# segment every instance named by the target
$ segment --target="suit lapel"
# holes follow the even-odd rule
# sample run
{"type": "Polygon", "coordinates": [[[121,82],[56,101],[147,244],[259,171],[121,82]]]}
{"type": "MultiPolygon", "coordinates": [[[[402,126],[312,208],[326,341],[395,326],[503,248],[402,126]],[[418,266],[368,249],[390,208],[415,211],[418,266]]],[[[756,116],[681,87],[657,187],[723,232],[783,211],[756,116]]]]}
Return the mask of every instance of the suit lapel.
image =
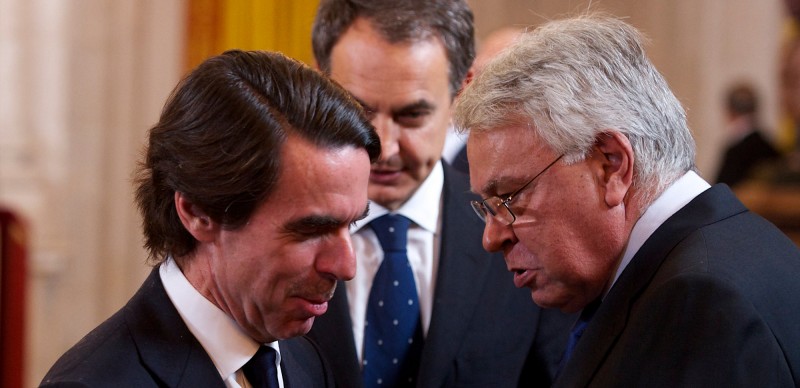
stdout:
{"type": "Polygon", "coordinates": [[[300,363],[294,359],[292,352],[288,348],[283,341],[280,342],[281,354],[281,372],[283,380],[284,388],[313,386],[309,378],[305,373],[300,363]]]}
{"type": "Polygon", "coordinates": [[[476,198],[470,197],[466,177],[443,162],[444,170],[443,204],[441,248],[434,297],[432,317],[423,352],[418,384],[422,386],[439,386],[451,369],[450,363],[467,333],[467,327],[476,308],[476,304],[485,282],[490,262],[481,254],[483,250],[480,239],[465,239],[464,236],[482,235],[483,225],[477,217],[473,216],[469,201],[476,198]]]}
{"type": "Polygon", "coordinates": [[[169,299],[164,288],[156,266],[137,293],[124,308],[125,319],[143,363],[159,381],[168,386],[179,387],[224,387],[224,384],[215,366],[202,347],[188,329],[169,299]]]}
{"type": "Polygon", "coordinates": [[[281,367],[284,384],[284,388],[298,388],[311,387],[320,388],[332,386],[332,381],[326,381],[331,373],[320,361],[320,355],[319,351],[311,342],[307,337],[296,337],[289,339],[280,341],[281,359],[281,367]]]}
{"type": "Polygon", "coordinates": [[[635,255],[607,295],[576,347],[572,356],[556,382],[556,386],[563,387],[587,386],[611,350],[627,323],[631,307],[638,297],[649,284],[672,249],[691,233],[703,226],[716,222],[747,210],[726,186],[717,185],[702,193],[672,216],[653,233],[635,255]]]}

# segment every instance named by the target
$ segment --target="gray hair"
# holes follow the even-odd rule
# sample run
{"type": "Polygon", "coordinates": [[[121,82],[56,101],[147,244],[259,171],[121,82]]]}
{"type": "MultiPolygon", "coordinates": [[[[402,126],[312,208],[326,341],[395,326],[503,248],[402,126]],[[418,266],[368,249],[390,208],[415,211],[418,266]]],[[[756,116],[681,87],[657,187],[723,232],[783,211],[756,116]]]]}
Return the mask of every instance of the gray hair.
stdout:
{"type": "Polygon", "coordinates": [[[454,119],[458,128],[475,132],[486,131],[506,125],[525,123],[556,153],[566,153],[565,162],[572,163],[584,160],[600,135],[612,131],[620,132],[629,139],[635,155],[633,184],[644,205],[648,204],[670,184],[686,172],[694,169],[695,145],[687,124],[685,111],[662,77],[645,55],[642,36],[635,28],[615,18],[598,14],[594,14],[550,22],[521,36],[511,48],[487,65],[486,69],[472,82],[456,100],[454,119]]]}

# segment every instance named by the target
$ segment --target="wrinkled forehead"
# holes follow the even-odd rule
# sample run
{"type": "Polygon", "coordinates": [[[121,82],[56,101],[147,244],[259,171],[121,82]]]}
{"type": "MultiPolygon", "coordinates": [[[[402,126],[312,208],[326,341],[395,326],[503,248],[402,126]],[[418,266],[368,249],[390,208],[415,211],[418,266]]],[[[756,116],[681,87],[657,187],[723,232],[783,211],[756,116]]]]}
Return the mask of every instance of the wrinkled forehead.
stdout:
{"type": "Polygon", "coordinates": [[[526,124],[514,124],[470,133],[467,143],[467,153],[470,169],[470,185],[473,192],[483,196],[497,195],[497,186],[510,182],[514,182],[525,178],[543,161],[547,160],[554,154],[526,124]]]}

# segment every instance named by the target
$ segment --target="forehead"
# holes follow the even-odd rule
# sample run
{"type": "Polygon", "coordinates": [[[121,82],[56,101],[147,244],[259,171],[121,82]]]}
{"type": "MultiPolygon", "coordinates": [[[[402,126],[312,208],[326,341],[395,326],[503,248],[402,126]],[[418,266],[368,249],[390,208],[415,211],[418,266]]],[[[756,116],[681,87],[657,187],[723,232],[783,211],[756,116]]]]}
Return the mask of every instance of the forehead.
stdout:
{"type": "Polygon", "coordinates": [[[445,49],[440,40],[435,37],[421,41],[392,43],[385,40],[365,19],[357,19],[345,32],[334,46],[331,55],[331,77],[359,97],[372,95],[384,98],[400,97],[407,94],[420,93],[441,93],[442,89],[448,94],[448,83],[449,69],[445,49]]]}
{"type": "Polygon", "coordinates": [[[472,191],[482,195],[495,195],[506,190],[511,186],[530,178],[530,175],[540,164],[543,168],[550,155],[555,155],[526,124],[513,124],[488,130],[471,133],[467,143],[467,151],[470,168],[470,182],[472,191]]]}
{"type": "Polygon", "coordinates": [[[348,146],[341,148],[320,148],[303,139],[290,135],[281,150],[281,159],[280,176],[273,192],[266,201],[268,207],[277,207],[291,211],[306,211],[311,213],[330,214],[338,212],[337,216],[349,217],[351,211],[362,212],[366,202],[366,189],[370,166],[368,154],[364,149],[348,146]]]}

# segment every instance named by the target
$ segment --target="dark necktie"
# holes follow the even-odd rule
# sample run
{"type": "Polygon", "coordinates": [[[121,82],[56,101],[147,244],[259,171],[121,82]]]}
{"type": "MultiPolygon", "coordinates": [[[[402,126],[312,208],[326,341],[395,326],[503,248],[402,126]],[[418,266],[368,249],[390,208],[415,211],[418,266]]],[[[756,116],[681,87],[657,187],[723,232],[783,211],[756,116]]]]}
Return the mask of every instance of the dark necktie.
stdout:
{"type": "Polygon", "coordinates": [[[243,371],[249,383],[255,388],[279,388],[276,363],[276,350],[270,347],[262,345],[256,353],[242,368],[243,371]]]}
{"type": "Polygon", "coordinates": [[[407,256],[407,232],[411,221],[403,216],[390,214],[377,218],[370,223],[371,228],[375,231],[384,252],[384,258],[373,281],[368,301],[364,335],[364,351],[362,367],[365,388],[380,387],[413,387],[418,368],[422,345],[422,333],[420,321],[420,311],[414,278],[407,256]]]}
{"type": "Polygon", "coordinates": [[[580,314],[579,318],[571,330],[567,345],[558,366],[558,375],[562,371],[572,354],[579,340],[583,334],[591,319],[599,307],[601,301],[599,298],[587,305],[580,314]]]}

